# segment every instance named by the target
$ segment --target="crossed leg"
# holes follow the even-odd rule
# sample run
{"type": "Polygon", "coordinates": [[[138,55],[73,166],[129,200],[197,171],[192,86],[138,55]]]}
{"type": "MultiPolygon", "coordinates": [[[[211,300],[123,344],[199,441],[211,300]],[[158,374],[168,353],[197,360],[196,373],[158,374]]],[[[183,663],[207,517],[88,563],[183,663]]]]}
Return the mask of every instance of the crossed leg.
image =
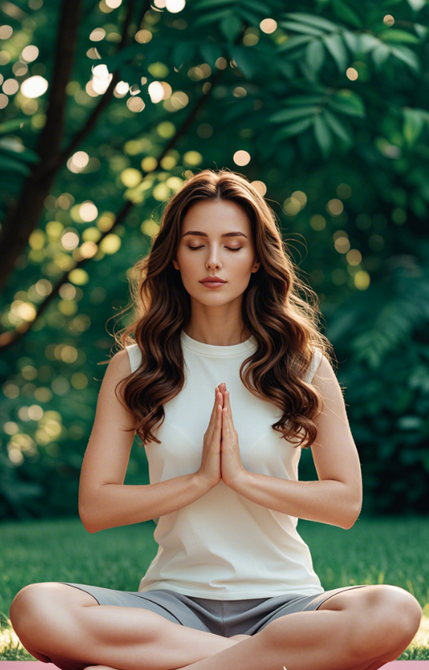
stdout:
{"type": "Polygon", "coordinates": [[[283,616],[271,622],[257,634],[241,642],[234,647],[187,666],[187,670],[260,670],[262,665],[265,670],[278,670],[284,667],[288,670],[376,670],[399,656],[407,647],[415,635],[421,622],[422,610],[417,600],[405,590],[391,585],[368,585],[368,587],[345,591],[332,596],[319,606],[317,611],[295,613],[283,616]]]}
{"type": "Polygon", "coordinates": [[[105,664],[120,670],[166,670],[192,663],[235,645],[246,636],[234,636],[229,638],[198,630],[174,623],[155,613],[139,608],[115,606],[99,606],[97,600],[88,593],[73,587],[55,582],[46,582],[27,585],[15,597],[10,608],[10,618],[15,631],[24,647],[38,660],[54,663],[64,670],[82,670],[89,665],[105,664]]]}
{"type": "Polygon", "coordinates": [[[353,666],[353,670],[377,670],[389,662],[396,660],[408,646],[415,636],[419,628],[422,617],[422,610],[416,598],[403,589],[393,585],[375,585],[368,586],[364,589],[356,589],[337,594],[323,602],[317,610],[336,609],[345,609],[353,607],[356,614],[361,609],[360,620],[366,623],[366,630],[357,627],[354,642],[354,657],[358,658],[362,652],[365,657],[373,659],[370,663],[366,660],[359,665],[353,666]]]}
{"type": "Polygon", "coordinates": [[[72,587],[55,583],[29,585],[18,593],[11,607],[10,616],[15,629],[23,644],[33,655],[37,653],[65,670],[82,670],[90,665],[119,670],[220,670],[262,670],[279,670],[284,666],[289,670],[375,670],[398,657],[414,637],[420,624],[422,611],[417,600],[405,590],[389,585],[377,585],[336,594],[324,602],[317,611],[294,613],[276,619],[252,637],[236,636],[241,639],[226,638],[175,624],[154,613],[136,608],[109,606],[98,607],[93,597],[72,587]]]}

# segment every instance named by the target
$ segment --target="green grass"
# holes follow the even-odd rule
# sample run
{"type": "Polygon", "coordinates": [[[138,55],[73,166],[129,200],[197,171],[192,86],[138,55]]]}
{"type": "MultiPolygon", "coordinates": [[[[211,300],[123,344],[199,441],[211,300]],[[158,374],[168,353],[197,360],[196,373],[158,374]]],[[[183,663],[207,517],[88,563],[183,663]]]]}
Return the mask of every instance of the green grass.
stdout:
{"type": "MultiPolygon", "coordinates": [[[[2,550],[0,557],[0,660],[35,660],[21,645],[11,626],[9,615],[10,603],[17,592],[26,585],[34,582],[64,581],[102,586],[115,589],[137,591],[140,580],[158,549],[152,535],[156,524],[150,522],[88,534],[79,519],[6,523],[0,525],[2,550]]],[[[424,614],[419,632],[398,660],[429,660],[429,542],[428,523],[426,519],[390,519],[359,519],[351,529],[346,531],[337,527],[300,520],[298,524],[298,531],[311,550],[314,568],[325,590],[356,584],[390,584],[399,586],[412,593],[421,604],[424,614]]]]}

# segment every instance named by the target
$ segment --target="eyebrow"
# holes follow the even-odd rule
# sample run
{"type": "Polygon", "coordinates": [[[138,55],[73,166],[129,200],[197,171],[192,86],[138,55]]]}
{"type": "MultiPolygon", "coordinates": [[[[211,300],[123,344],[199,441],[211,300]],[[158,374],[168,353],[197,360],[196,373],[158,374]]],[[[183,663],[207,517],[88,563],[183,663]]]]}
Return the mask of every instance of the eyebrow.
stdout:
{"type": "MultiPolygon", "coordinates": [[[[235,231],[233,232],[226,233],[222,235],[221,234],[221,238],[237,236],[243,236],[247,239],[249,238],[243,233],[239,231],[235,231]]],[[[184,237],[188,235],[196,235],[204,237],[208,237],[207,233],[200,231],[188,231],[181,237],[184,237]]]]}

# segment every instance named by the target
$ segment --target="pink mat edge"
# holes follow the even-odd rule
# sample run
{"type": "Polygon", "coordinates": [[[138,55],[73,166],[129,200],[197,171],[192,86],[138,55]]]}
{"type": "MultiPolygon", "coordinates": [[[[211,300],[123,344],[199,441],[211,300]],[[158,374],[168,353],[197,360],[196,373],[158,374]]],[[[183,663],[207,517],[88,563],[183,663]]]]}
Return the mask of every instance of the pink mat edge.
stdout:
{"type": "MultiPolygon", "coordinates": [[[[0,661],[2,670],[24,670],[31,665],[35,670],[38,665],[38,670],[43,668],[46,670],[53,670],[59,667],[52,663],[43,663],[39,661],[0,661]]],[[[381,666],[387,670],[412,670],[412,666],[415,666],[416,663],[420,664],[418,670],[429,670],[429,660],[415,661],[393,661],[381,666]]],[[[414,670],[418,669],[414,667],[414,670]]]]}

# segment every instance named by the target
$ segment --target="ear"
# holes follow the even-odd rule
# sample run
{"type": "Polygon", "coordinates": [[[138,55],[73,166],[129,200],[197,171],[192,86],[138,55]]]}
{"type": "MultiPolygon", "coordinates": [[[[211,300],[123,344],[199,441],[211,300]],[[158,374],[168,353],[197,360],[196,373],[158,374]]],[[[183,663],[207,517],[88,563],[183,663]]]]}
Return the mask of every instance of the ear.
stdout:
{"type": "Polygon", "coordinates": [[[256,272],[259,269],[260,265],[260,261],[258,260],[256,260],[254,264],[252,272],[256,272]]]}
{"type": "Polygon", "coordinates": [[[173,259],[172,260],[173,265],[176,270],[180,270],[177,260],[173,259]]]}

